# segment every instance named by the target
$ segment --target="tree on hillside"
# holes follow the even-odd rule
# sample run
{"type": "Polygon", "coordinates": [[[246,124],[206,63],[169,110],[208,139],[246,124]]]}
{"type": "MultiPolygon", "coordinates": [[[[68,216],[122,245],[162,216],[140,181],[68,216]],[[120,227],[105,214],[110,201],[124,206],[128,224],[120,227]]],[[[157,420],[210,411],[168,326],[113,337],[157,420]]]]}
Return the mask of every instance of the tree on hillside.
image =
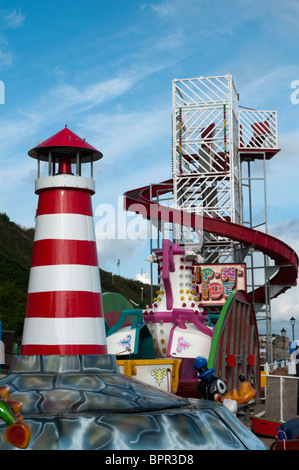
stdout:
{"type": "Polygon", "coordinates": [[[27,297],[27,293],[23,289],[19,287],[12,281],[5,281],[0,283],[0,319],[2,323],[2,330],[11,330],[15,331],[15,336],[19,338],[22,334],[23,326],[25,315],[27,297]]]}

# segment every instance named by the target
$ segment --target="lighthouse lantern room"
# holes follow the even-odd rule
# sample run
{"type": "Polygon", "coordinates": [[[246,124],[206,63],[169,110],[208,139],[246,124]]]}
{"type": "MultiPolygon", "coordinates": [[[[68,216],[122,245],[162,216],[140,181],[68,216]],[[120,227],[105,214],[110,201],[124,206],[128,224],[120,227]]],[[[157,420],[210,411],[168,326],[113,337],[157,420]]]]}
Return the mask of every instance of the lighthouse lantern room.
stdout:
{"type": "Polygon", "coordinates": [[[65,128],[53,136],[38,145],[28,152],[29,156],[36,159],[38,163],[37,176],[39,179],[41,175],[41,167],[40,162],[47,162],[48,166],[48,176],[56,176],[56,166],[58,163],[58,174],[63,173],[68,173],[72,174],[72,163],[75,168],[75,176],[81,176],[82,163],[90,163],[90,177],[93,178],[93,163],[103,157],[103,154],[74,133],[65,125],[65,128]]]}

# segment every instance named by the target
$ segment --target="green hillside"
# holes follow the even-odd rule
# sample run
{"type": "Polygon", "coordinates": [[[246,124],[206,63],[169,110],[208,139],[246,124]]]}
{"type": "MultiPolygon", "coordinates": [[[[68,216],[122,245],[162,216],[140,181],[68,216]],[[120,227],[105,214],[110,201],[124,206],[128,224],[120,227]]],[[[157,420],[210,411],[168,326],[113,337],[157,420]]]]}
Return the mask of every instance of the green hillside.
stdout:
{"type": "MultiPolygon", "coordinates": [[[[5,213],[0,213],[0,318],[3,330],[14,330],[16,337],[21,337],[26,308],[27,292],[33,243],[34,229],[25,229],[11,221],[5,213]]],[[[106,271],[100,270],[101,282],[103,292],[115,292],[121,294],[131,302],[134,307],[143,306],[150,303],[150,286],[146,284],[119,276],[106,271]],[[143,286],[143,302],[141,302],[141,292],[143,286]]]]}
{"type": "Polygon", "coordinates": [[[0,216],[0,318],[3,330],[14,330],[17,336],[21,335],[23,326],[26,305],[27,291],[30,268],[34,229],[27,230],[10,221],[8,217],[5,213],[1,213],[0,216]]]}
{"type": "Polygon", "coordinates": [[[138,281],[122,277],[118,275],[112,275],[112,273],[102,270],[100,270],[102,292],[115,292],[121,294],[128,300],[132,303],[133,307],[144,307],[151,303],[151,289],[150,285],[142,283],[138,281]],[[143,303],[142,300],[141,294],[142,289],[143,287],[143,303]]]}

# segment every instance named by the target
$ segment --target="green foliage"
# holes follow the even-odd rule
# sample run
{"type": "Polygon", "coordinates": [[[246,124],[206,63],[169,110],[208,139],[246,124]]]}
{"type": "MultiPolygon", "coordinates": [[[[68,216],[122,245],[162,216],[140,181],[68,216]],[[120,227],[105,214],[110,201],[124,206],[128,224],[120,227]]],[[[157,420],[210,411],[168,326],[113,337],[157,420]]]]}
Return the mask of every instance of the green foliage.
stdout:
{"type": "Polygon", "coordinates": [[[10,219],[9,218],[6,213],[2,213],[1,211],[0,215],[0,219],[4,221],[9,222],[10,219]]]}
{"type": "Polygon", "coordinates": [[[9,218],[5,213],[1,213],[0,216],[0,319],[2,322],[2,328],[8,330],[14,330],[17,337],[22,334],[23,324],[25,316],[27,293],[31,259],[33,240],[33,229],[24,229],[9,220],[9,218]]]}
{"type": "MultiPolygon", "coordinates": [[[[121,294],[130,301],[133,301],[133,305],[137,307],[137,305],[141,308],[143,308],[151,303],[151,286],[147,284],[144,284],[138,281],[122,277],[117,275],[113,275],[112,273],[100,270],[101,282],[103,292],[116,292],[121,294]],[[143,302],[142,299],[142,287],[143,289],[143,302]]],[[[154,287],[154,292],[156,290],[154,287]]]]}
{"type": "Polygon", "coordinates": [[[25,314],[26,306],[27,295],[26,290],[18,286],[12,281],[7,281],[0,283],[0,319],[2,322],[2,328],[6,330],[11,330],[15,331],[15,336],[20,337],[22,333],[25,314]]]}

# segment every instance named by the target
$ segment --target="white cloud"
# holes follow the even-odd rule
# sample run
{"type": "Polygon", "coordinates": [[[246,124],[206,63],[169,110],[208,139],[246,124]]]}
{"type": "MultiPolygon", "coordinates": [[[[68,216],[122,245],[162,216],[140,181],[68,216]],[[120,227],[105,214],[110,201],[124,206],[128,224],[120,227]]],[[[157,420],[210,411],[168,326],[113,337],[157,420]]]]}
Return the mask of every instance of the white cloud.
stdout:
{"type": "MultiPolygon", "coordinates": [[[[6,160],[6,165],[9,166],[10,162],[6,157],[14,150],[15,146],[20,146],[21,143],[25,141],[28,137],[33,136],[38,133],[41,122],[39,115],[33,112],[27,111],[26,113],[20,112],[12,116],[0,117],[0,147],[1,151],[0,160],[6,160]]],[[[39,143],[37,138],[35,144],[39,143]]]]}
{"type": "Polygon", "coordinates": [[[15,29],[20,28],[23,24],[25,20],[27,14],[23,14],[20,10],[18,11],[15,9],[9,13],[3,13],[5,12],[0,13],[0,18],[2,25],[2,29],[4,28],[11,29],[15,29]]]}
{"type": "MultiPolygon", "coordinates": [[[[110,271],[116,271],[117,263],[120,259],[120,274],[128,271],[133,278],[133,274],[130,270],[133,259],[140,255],[140,254],[147,246],[147,240],[132,240],[127,238],[125,239],[97,239],[98,255],[100,268],[110,271]]],[[[136,268],[134,266],[132,270],[136,272],[136,268]]]]}
{"type": "MultiPolygon", "coordinates": [[[[74,118],[74,114],[85,113],[83,120],[89,123],[90,128],[92,128],[92,120],[96,117],[86,114],[96,107],[120,97],[130,91],[136,85],[148,76],[157,72],[168,65],[162,62],[155,65],[151,63],[144,66],[135,65],[131,69],[127,68],[124,72],[114,77],[110,77],[105,80],[96,80],[87,84],[75,85],[71,83],[66,83],[62,85],[53,86],[43,93],[39,95],[36,101],[30,104],[26,103],[26,107],[18,107],[17,113],[26,119],[23,124],[25,127],[29,127],[28,120],[29,118],[41,128],[45,125],[50,126],[52,122],[60,121],[62,116],[66,119],[74,118]]],[[[12,120],[9,125],[12,127],[21,127],[19,123],[12,120]]],[[[105,120],[118,119],[115,116],[107,118],[107,114],[105,120]]],[[[0,46],[0,64],[1,62],[1,44],[0,46]]],[[[84,128],[84,124],[81,124],[81,128],[84,128]]],[[[123,122],[126,124],[124,115],[123,122]]],[[[104,117],[100,113],[99,117],[104,117]]],[[[9,129],[9,133],[14,132],[9,129]]]]}
{"type": "Polygon", "coordinates": [[[7,51],[7,47],[4,41],[2,40],[0,40],[0,66],[2,70],[5,69],[9,68],[12,65],[13,61],[13,57],[12,53],[8,50],[7,51]]]}
{"type": "Polygon", "coordinates": [[[121,78],[114,78],[89,84],[89,85],[81,88],[70,85],[62,85],[50,90],[45,98],[51,100],[52,108],[54,107],[55,111],[58,112],[75,108],[74,112],[80,112],[96,106],[101,103],[111,100],[121,95],[130,89],[133,85],[135,81],[135,77],[125,76],[121,78]]]}
{"type": "Polygon", "coordinates": [[[138,274],[136,276],[136,280],[137,280],[145,284],[149,284],[150,286],[151,282],[151,281],[149,273],[146,272],[142,272],[144,273],[138,274]]]}
{"type": "Polygon", "coordinates": [[[293,218],[293,219],[276,224],[269,227],[269,232],[278,239],[283,241],[293,249],[297,253],[299,253],[299,239],[298,235],[299,231],[299,218],[293,218]]]}
{"type": "MultiPolygon", "coordinates": [[[[292,90],[290,88],[292,80],[297,78],[299,70],[297,63],[284,63],[278,66],[271,63],[269,68],[269,62],[265,61],[254,75],[248,73],[248,63],[243,63],[244,71],[238,75],[238,86],[240,93],[240,104],[246,106],[259,109],[260,108],[265,109],[265,104],[268,103],[266,106],[272,105],[270,109],[277,109],[278,97],[279,95],[281,106],[281,98],[282,96],[284,105],[289,105],[292,90]],[[285,99],[286,94],[288,99],[285,99]]],[[[251,67],[255,65],[255,56],[251,60],[251,67]]]]}
{"type": "Polygon", "coordinates": [[[175,2],[171,2],[167,1],[168,2],[164,2],[157,4],[151,4],[150,6],[153,12],[157,13],[160,17],[164,18],[173,17],[178,12],[178,8],[175,2]]]}
{"type": "MultiPolygon", "coordinates": [[[[19,107],[12,116],[5,115],[5,119],[0,117],[0,146],[4,156],[4,151],[11,149],[17,143],[23,142],[31,136],[36,136],[34,144],[38,144],[38,140],[45,140],[50,135],[43,135],[43,128],[50,128],[54,124],[61,123],[61,117],[63,117],[63,125],[67,123],[71,118],[73,114],[89,110],[99,104],[113,99],[127,92],[139,78],[139,74],[118,78],[112,78],[105,81],[94,82],[86,86],[80,88],[73,85],[65,85],[52,88],[44,94],[39,96],[35,102],[30,104],[26,107],[19,107]]],[[[90,116],[86,113],[80,124],[82,131],[89,129],[88,135],[94,132],[98,136],[100,129],[105,128],[105,132],[109,132],[109,142],[114,146],[119,139],[116,139],[117,134],[113,133],[113,128],[109,127],[111,123],[118,127],[123,121],[122,134],[123,141],[125,140],[126,132],[126,123],[125,118],[128,118],[127,129],[133,132],[132,126],[133,126],[134,115],[114,116],[105,117],[101,114],[97,116],[100,119],[105,119],[107,123],[98,121],[95,116],[90,116]]],[[[139,130],[135,132],[135,139],[140,134],[143,132],[139,123],[139,130]]],[[[1,65],[1,44],[0,46],[0,67],[1,65]]],[[[149,126],[149,119],[144,124],[149,126]]],[[[135,124],[138,125],[138,118],[135,124]]]]}
{"type": "Polygon", "coordinates": [[[276,299],[272,300],[271,307],[271,319],[272,333],[279,334],[283,326],[287,331],[286,336],[292,339],[292,332],[290,322],[290,318],[293,317],[296,319],[295,330],[295,339],[299,339],[299,286],[290,289],[276,299]]]}
{"type": "MultiPolygon", "coordinates": [[[[171,111],[162,107],[157,109],[138,112],[126,112],[110,113],[108,114],[100,113],[87,116],[79,123],[79,134],[86,136],[87,141],[92,141],[94,146],[98,145],[109,163],[121,162],[125,158],[127,163],[133,155],[135,156],[136,149],[145,149],[160,141],[159,140],[163,135],[166,139],[170,131],[170,119],[169,112],[171,111]]],[[[135,168],[137,171],[143,158],[142,152],[138,157],[135,168]]],[[[152,155],[153,161],[155,156],[152,155]]]]}
{"type": "MultiPolygon", "coordinates": [[[[22,14],[21,11],[12,10],[12,11],[8,13],[0,10],[0,30],[18,29],[18,28],[22,27],[24,21],[27,15],[22,14]]],[[[0,71],[4,70],[12,66],[13,60],[13,53],[11,52],[9,43],[4,35],[1,35],[0,40],[0,71]]]]}
{"type": "MultiPolygon", "coordinates": [[[[286,329],[289,324],[289,319],[293,316],[297,319],[299,324],[299,286],[293,286],[271,302],[272,332],[278,334],[284,323],[286,329]]],[[[273,226],[269,227],[269,231],[272,235],[288,244],[296,253],[299,253],[299,240],[298,236],[299,230],[299,217],[291,220],[277,224],[273,226]]],[[[288,330],[288,335],[291,336],[291,329],[288,330]]]]}

